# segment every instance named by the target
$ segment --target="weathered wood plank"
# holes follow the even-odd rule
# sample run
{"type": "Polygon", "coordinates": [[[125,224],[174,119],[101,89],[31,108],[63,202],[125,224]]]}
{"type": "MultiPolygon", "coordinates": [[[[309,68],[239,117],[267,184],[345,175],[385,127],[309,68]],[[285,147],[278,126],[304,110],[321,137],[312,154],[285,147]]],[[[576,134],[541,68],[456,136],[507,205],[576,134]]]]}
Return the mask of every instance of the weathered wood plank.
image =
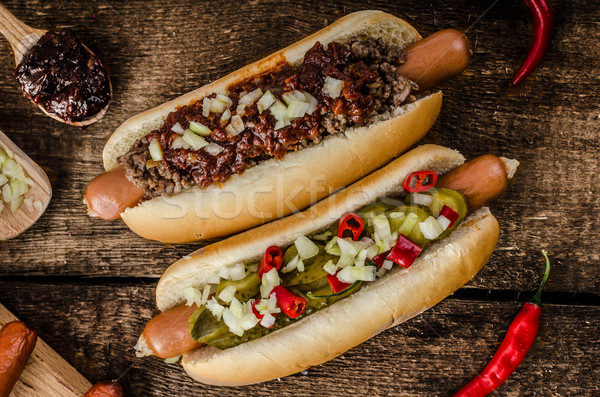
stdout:
{"type": "MultiPolygon", "coordinates": [[[[133,396],[188,395],[195,393],[212,396],[248,394],[260,396],[275,395],[450,395],[484,366],[492,355],[522,303],[512,302],[489,302],[448,299],[422,315],[375,337],[331,362],[311,369],[306,374],[298,374],[263,384],[237,388],[220,388],[193,383],[178,365],[169,365],[153,358],[135,359],[132,347],[145,321],[152,316],[153,290],[151,285],[62,285],[0,282],[0,299],[21,318],[39,329],[40,336],[91,381],[121,377],[120,381],[133,396]]],[[[597,395],[600,391],[597,380],[600,375],[600,325],[595,320],[600,314],[600,307],[547,305],[543,311],[539,336],[531,351],[516,372],[499,391],[502,395],[597,395]]]]}

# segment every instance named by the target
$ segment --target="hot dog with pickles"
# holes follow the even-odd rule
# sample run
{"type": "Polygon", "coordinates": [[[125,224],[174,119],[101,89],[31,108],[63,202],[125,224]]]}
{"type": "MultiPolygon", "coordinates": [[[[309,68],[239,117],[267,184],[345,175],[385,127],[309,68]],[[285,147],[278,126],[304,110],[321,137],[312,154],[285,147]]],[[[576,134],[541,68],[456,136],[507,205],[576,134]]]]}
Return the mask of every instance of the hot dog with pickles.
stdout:
{"type": "Polygon", "coordinates": [[[183,365],[191,376],[206,383],[233,385],[259,382],[287,375],[329,360],[386,328],[410,318],[436,303],[468,281],[485,263],[498,239],[498,224],[487,208],[480,208],[503,192],[518,165],[517,161],[485,155],[462,165],[464,158],[456,151],[433,145],[417,148],[344,190],[331,196],[305,211],[257,228],[206,247],[172,265],[161,278],[156,293],[158,307],[163,312],[150,321],[142,333],[136,348],[139,356],[154,355],[165,358],[184,354],[183,365]]]}

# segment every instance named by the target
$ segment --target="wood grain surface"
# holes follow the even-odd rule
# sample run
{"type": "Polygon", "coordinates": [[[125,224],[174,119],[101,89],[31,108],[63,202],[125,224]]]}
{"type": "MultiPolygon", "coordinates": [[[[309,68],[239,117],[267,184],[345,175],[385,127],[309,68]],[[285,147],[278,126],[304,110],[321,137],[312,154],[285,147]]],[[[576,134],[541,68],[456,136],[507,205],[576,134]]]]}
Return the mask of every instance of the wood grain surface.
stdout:
{"type": "Polygon", "coordinates": [[[518,371],[499,390],[498,395],[599,395],[600,357],[600,277],[598,160],[600,156],[600,44],[600,10],[592,0],[553,1],[556,23],[553,39],[540,67],[518,88],[509,88],[509,81],[529,49],[532,20],[522,0],[456,1],[273,1],[219,2],[215,1],[29,1],[3,1],[20,20],[33,27],[56,29],[71,27],[108,68],[115,97],[102,121],[83,130],[52,121],[20,94],[12,74],[15,63],[7,41],[0,42],[0,128],[48,173],[54,194],[46,214],[26,233],[0,245],[0,301],[21,318],[37,328],[41,337],[90,381],[119,378],[130,396],[190,395],[339,395],[355,393],[381,395],[450,395],[486,364],[519,307],[539,283],[543,266],[539,250],[551,251],[554,269],[547,286],[539,338],[518,371]],[[381,9],[406,19],[425,35],[450,26],[468,32],[474,53],[471,64],[463,75],[444,84],[443,112],[425,141],[447,145],[471,157],[487,152],[517,158],[522,164],[511,187],[492,209],[502,225],[499,244],[487,266],[457,294],[417,318],[384,333],[327,364],[281,380],[243,388],[216,388],[192,383],[178,366],[151,359],[135,360],[132,347],[139,332],[154,312],[153,287],[167,265],[203,244],[169,246],[140,239],[119,222],[89,219],[81,202],[86,183],[102,171],[101,150],[113,130],[130,116],[198,87],[308,35],[347,13],[363,9],[381,9]]]}

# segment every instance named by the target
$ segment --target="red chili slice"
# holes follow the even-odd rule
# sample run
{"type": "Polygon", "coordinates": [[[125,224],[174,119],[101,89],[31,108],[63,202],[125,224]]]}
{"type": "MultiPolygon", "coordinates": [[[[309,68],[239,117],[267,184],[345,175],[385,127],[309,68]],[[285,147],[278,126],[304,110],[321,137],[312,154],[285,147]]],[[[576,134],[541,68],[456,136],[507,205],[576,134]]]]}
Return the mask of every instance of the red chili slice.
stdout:
{"type": "Polygon", "coordinates": [[[441,210],[440,212],[440,216],[443,216],[447,218],[450,222],[448,228],[451,228],[453,225],[458,219],[459,218],[459,214],[447,205],[444,205],[441,210]]]}
{"type": "Polygon", "coordinates": [[[258,272],[259,277],[262,278],[262,275],[268,272],[274,268],[279,271],[283,263],[284,256],[283,252],[280,247],[274,246],[269,246],[266,250],[261,259],[259,263],[258,272]]]}
{"type": "Polygon", "coordinates": [[[340,238],[351,237],[353,241],[357,241],[361,234],[364,229],[364,222],[360,216],[354,213],[347,213],[340,218],[338,230],[338,237],[340,238]]]}
{"type": "Polygon", "coordinates": [[[417,244],[413,242],[405,236],[401,234],[396,244],[389,253],[386,258],[392,261],[402,267],[407,268],[411,266],[422,250],[422,247],[417,244]]]}
{"type": "Polygon", "coordinates": [[[296,318],[303,314],[306,308],[306,299],[294,294],[284,287],[280,285],[273,288],[272,292],[274,292],[277,300],[277,304],[283,313],[287,315],[291,318],[296,318]]]}
{"type": "Polygon", "coordinates": [[[372,258],[372,261],[376,264],[378,268],[381,268],[386,258],[390,252],[391,251],[388,251],[381,254],[377,255],[372,258]]]}
{"type": "Polygon", "coordinates": [[[414,193],[427,191],[435,186],[437,182],[438,176],[435,171],[427,170],[417,171],[412,173],[407,176],[402,185],[403,189],[408,192],[414,193]]]}
{"type": "Polygon", "coordinates": [[[329,284],[333,293],[337,293],[342,291],[348,288],[351,284],[343,282],[339,280],[336,273],[335,275],[329,275],[329,273],[326,277],[329,284]]]}

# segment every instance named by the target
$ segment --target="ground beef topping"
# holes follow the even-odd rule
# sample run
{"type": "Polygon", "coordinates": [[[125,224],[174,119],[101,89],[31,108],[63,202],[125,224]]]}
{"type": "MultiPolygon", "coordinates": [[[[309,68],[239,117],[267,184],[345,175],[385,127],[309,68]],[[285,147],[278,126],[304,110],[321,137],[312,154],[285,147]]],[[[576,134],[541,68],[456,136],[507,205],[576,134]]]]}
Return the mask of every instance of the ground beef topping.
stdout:
{"type": "Polygon", "coordinates": [[[326,136],[339,133],[350,127],[367,124],[376,116],[415,99],[411,92],[419,87],[396,72],[396,66],[405,61],[405,55],[400,48],[388,45],[382,40],[369,37],[354,37],[343,43],[332,42],[326,48],[318,42],[306,53],[303,62],[298,66],[282,65],[263,75],[252,78],[229,87],[226,95],[214,93],[201,100],[170,113],[161,127],[137,141],[130,151],[118,160],[125,165],[128,178],[145,190],[145,199],[173,194],[194,185],[204,188],[214,182],[225,182],[231,175],[239,173],[263,160],[271,158],[281,159],[290,151],[299,150],[312,143],[317,143],[326,136]]]}

